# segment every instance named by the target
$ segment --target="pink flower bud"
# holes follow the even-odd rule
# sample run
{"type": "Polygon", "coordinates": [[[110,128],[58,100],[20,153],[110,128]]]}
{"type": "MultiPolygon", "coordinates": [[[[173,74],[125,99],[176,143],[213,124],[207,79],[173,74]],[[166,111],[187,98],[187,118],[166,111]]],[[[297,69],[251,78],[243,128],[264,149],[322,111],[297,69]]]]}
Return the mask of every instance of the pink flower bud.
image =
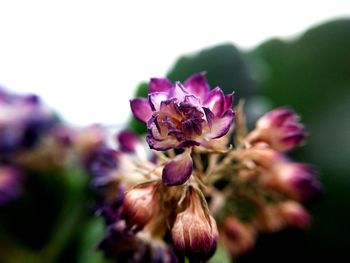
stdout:
{"type": "Polygon", "coordinates": [[[249,142],[253,144],[257,142],[265,142],[269,144],[272,148],[278,151],[283,152],[287,151],[293,148],[302,142],[306,136],[306,131],[304,126],[298,122],[300,117],[294,113],[291,109],[287,108],[279,108],[265,114],[257,121],[256,125],[256,129],[249,134],[246,139],[249,142]]]}
{"type": "Polygon", "coordinates": [[[278,208],[280,213],[284,220],[287,225],[303,229],[309,226],[311,221],[311,217],[307,211],[298,203],[294,201],[287,201],[278,205],[278,208]]]}
{"type": "Polygon", "coordinates": [[[233,216],[229,216],[224,219],[223,225],[222,238],[225,245],[229,250],[232,257],[235,257],[251,249],[255,242],[255,232],[253,228],[243,223],[233,216]]]}
{"type": "Polygon", "coordinates": [[[293,163],[286,161],[276,164],[273,168],[273,174],[270,179],[266,182],[266,186],[274,189],[283,192],[292,198],[301,201],[305,201],[313,198],[317,196],[322,192],[322,188],[320,182],[318,181],[316,171],[311,167],[305,164],[293,163]]]}
{"type": "Polygon", "coordinates": [[[21,193],[22,191],[23,175],[20,170],[14,167],[10,166],[3,166],[1,167],[0,168],[0,206],[12,200],[17,198],[21,193]]]}
{"type": "Polygon", "coordinates": [[[156,215],[159,207],[158,205],[157,184],[152,183],[148,185],[141,188],[135,188],[126,193],[125,197],[123,202],[121,215],[123,219],[125,219],[126,223],[129,228],[136,227],[137,231],[141,229],[152,219],[153,215],[156,215]]]}
{"type": "Polygon", "coordinates": [[[206,216],[199,197],[196,193],[192,193],[189,200],[189,206],[182,212],[177,215],[176,219],[171,232],[174,245],[178,250],[190,258],[193,258],[199,260],[206,260],[212,256],[216,249],[218,233],[216,222],[212,216],[206,216]]]}

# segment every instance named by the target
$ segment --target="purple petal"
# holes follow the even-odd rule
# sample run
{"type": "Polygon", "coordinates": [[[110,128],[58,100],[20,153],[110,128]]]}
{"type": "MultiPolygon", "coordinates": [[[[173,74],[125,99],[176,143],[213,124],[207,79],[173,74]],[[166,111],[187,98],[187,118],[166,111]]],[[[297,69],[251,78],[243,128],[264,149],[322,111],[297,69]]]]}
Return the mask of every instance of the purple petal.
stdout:
{"type": "Polygon", "coordinates": [[[278,108],[274,110],[267,113],[260,118],[257,123],[257,127],[259,127],[263,128],[272,126],[279,127],[283,125],[285,123],[295,123],[298,121],[299,117],[295,114],[293,110],[289,108],[278,108]]]}
{"type": "Polygon", "coordinates": [[[203,111],[204,110],[208,125],[210,129],[211,129],[213,121],[215,117],[213,113],[207,108],[203,107],[203,111]]]}
{"type": "Polygon", "coordinates": [[[225,135],[229,130],[233,122],[234,117],[234,113],[233,110],[228,110],[223,116],[219,118],[217,116],[213,121],[211,127],[209,137],[208,135],[207,139],[214,139],[219,138],[225,135]]]}
{"type": "Polygon", "coordinates": [[[186,95],[184,101],[184,102],[192,105],[196,107],[200,107],[201,106],[199,98],[193,95],[186,95]]]}
{"type": "Polygon", "coordinates": [[[199,146],[200,144],[201,143],[191,140],[187,140],[183,142],[182,142],[175,147],[176,148],[180,149],[181,148],[185,148],[195,146],[199,146]]]}
{"type": "Polygon", "coordinates": [[[157,140],[151,135],[147,135],[146,140],[152,150],[153,149],[159,151],[164,151],[175,147],[178,143],[178,142],[176,139],[169,136],[167,137],[163,140],[157,140]]]}
{"type": "Polygon", "coordinates": [[[162,174],[162,179],[163,183],[167,186],[171,186],[180,185],[184,183],[188,180],[192,173],[193,165],[192,159],[190,153],[186,151],[180,155],[178,155],[170,162],[164,167],[162,174]]]}
{"type": "Polygon", "coordinates": [[[220,116],[224,113],[225,101],[225,97],[221,89],[217,87],[218,88],[213,89],[209,94],[208,92],[206,99],[204,103],[204,107],[206,107],[210,109],[214,114],[216,116],[220,116]]]}
{"type": "Polygon", "coordinates": [[[305,136],[305,135],[301,133],[296,133],[298,134],[294,134],[288,135],[282,138],[282,143],[289,147],[287,148],[290,149],[296,146],[302,142],[304,140],[305,136]]]}
{"type": "Polygon", "coordinates": [[[159,132],[161,132],[161,128],[158,122],[158,118],[153,116],[148,122],[147,124],[147,128],[150,135],[156,140],[161,140],[165,137],[159,132]]]}
{"type": "Polygon", "coordinates": [[[182,130],[185,134],[187,136],[191,137],[197,135],[199,135],[198,136],[202,134],[202,130],[203,124],[205,121],[202,119],[196,118],[192,118],[194,119],[189,119],[182,122],[182,130]]]}
{"type": "Polygon", "coordinates": [[[141,144],[141,143],[137,135],[134,133],[130,131],[123,131],[118,134],[117,139],[119,143],[120,150],[124,152],[126,152],[135,153],[136,151],[137,146],[141,144]]]}
{"type": "Polygon", "coordinates": [[[142,122],[147,123],[147,121],[151,118],[152,114],[152,110],[151,108],[148,100],[144,98],[135,98],[137,99],[130,100],[130,104],[132,112],[135,117],[142,122]]]}
{"type": "Polygon", "coordinates": [[[184,88],[182,84],[180,82],[176,82],[174,86],[172,88],[169,94],[170,94],[170,98],[175,98],[180,102],[184,101],[186,95],[190,95],[184,88]]]}
{"type": "Polygon", "coordinates": [[[176,105],[176,100],[174,97],[173,99],[162,101],[160,105],[160,112],[169,116],[179,121],[181,120],[181,111],[180,113],[177,103],[176,105]]]}
{"type": "Polygon", "coordinates": [[[232,109],[232,107],[234,96],[234,91],[233,93],[225,96],[224,112],[225,112],[229,109],[232,109]]]}
{"type": "Polygon", "coordinates": [[[153,111],[159,111],[161,103],[162,102],[168,100],[168,94],[164,92],[155,92],[151,94],[149,94],[149,103],[153,111]]]}
{"type": "Polygon", "coordinates": [[[190,94],[193,94],[200,99],[203,104],[207,94],[209,93],[210,87],[205,77],[204,73],[198,73],[200,74],[195,74],[190,77],[184,82],[184,86],[186,90],[188,90],[190,94]]]}
{"type": "Polygon", "coordinates": [[[148,88],[148,92],[149,94],[155,92],[168,92],[171,88],[173,85],[168,79],[162,78],[151,78],[148,88]]]}
{"type": "Polygon", "coordinates": [[[300,200],[305,201],[312,199],[318,196],[322,193],[322,186],[318,179],[317,173],[315,169],[309,165],[301,164],[294,164],[294,170],[291,170],[295,173],[291,175],[290,182],[300,200]]]}

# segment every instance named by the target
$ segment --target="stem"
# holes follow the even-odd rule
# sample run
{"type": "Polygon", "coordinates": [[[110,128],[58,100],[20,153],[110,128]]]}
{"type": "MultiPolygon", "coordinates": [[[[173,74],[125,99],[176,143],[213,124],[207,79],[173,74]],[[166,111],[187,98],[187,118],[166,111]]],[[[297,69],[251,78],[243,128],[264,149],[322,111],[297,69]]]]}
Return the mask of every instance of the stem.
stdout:
{"type": "Polygon", "coordinates": [[[204,170],[203,164],[201,159],[200,154],[196,153],[194,154],[193,154],[192,158],[194,162],[195,166],[199,172],[200,173],[202,173],[204,170]]]}
{"type": "Polygon", "coordinates": [[[209,163],[205,173],[206,178],[207,177],[212,174],[215,169],[216,165],[217,167],[217,162],[219,158],[219,155],[217,154],[213,154],[211,155],[210,155],[209,159],[209,163]]]}

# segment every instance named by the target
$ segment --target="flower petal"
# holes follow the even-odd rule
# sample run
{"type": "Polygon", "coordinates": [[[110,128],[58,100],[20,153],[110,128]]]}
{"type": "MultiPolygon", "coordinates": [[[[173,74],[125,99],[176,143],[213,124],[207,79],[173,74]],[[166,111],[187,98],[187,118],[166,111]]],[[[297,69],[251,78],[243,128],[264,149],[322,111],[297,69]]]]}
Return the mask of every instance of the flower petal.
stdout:
{"type": "Polygon", "coordinates": [[[190,95],[184,88],[182,84],[180,82],[176,82],[175,84],[170,91],[170,95],[169,98],[177,98],[178,101],[181,102],[185,100],[186,95],[190,95]]]}
{"type": "Polygon", "coordinates": [[[199,74],[195,74],[190,77],[184,82],[184,86],[187,91],[189,91],[190,94],[193,94],[200,99],[202,103],[203,103],[206,97],[210,90],[210,87],[205,77],[204,73],[197,73],[199,74]]]}
{"type": "Polygon", "coordinates": [[[178,141],[174,138],[169,136],[162,140],[157,140],[151,135],[147,135],[146,140],[152,150],[153,149],[159,151],[164,151],[175,147],[178,143],[178,141]]]}
{"type": "Polygon", "coordinates": [[[232,108],[233,101],[234,97],[234,91],[233,93],[225,96],[224,112],[228,111],[227,110],[232,108]]]}
{"type": "Polygon", "coordinates": [[[180,121],[182,117],[181,112],[180,113],[177,103],[176,105],[176,100],[175,98],[164,101],[162,101],[160,105],[160,112],[163,114],[165,114],[172,118],[176,119],[176,120],[180,121]]]}
{"type": "Polygon", "coordinates": [[[151,78],[150,83],[149,81],[148,92],[149,94],[155,92],[168,92],[171,88],[173,85],[168,79],[162,78],[151,78]]]}
{"type": "Polygon", "coordinates": [[[135,98],[137,99],[130,100],[130,104],[132,112],[135,117],[142,122],[147,123],[147,121],[151,118],[152,114],[152,110],[149,103],[147,99],[143,98],[135,98]]]}
{"type": "Polygon", "coordinates": [[[212,122],[212,123],[209,135],[208,134],[207,139],[215,139],[224,136],[229,130],[233,122],[234,116],[234,114],[233,110],[229,110],[221,117],[216,117],[212,122]]]}
{"type": "Polygon", "coordinates": [[[190,151],[186,151],[180,155],[178,155],[164,167],[162,175],[162,180],[165,185],[169,186],[180,185],[184,183],[188,180],[192,173],[193,165],[192,159],[190,153],[190,151]]]}
{"type": "Polygon", "coordinates": [[[168,94],[164,92],[155,92],[151,94],[149,94],[149,102],[150,106],[153,111],[159,111],[160,107],[162,101],[164,101],[168,100],[168,94]]]}
{"type": "Polygon", "coordinates": [[[210,93],[208,93],[204,103],[204,107],[206,107],[210,109],[214,114],[216,116],[220,116],[224,113],[225,101],[225,97],[221,89],[217,87],[218,88],[213,89],[210,93]]]}
{"type": "Polygon", "coordinates": [[[258,128],[264,128],[273,127],[271,126],[279,127],[283,125],[285,123],[294,123],[298,122],[299,118],[299,116],[295,114],[293,110],[289,108],[285,107],[281,107],[269,112],[264,115],[257,121],[256,126],[258,128]]]}

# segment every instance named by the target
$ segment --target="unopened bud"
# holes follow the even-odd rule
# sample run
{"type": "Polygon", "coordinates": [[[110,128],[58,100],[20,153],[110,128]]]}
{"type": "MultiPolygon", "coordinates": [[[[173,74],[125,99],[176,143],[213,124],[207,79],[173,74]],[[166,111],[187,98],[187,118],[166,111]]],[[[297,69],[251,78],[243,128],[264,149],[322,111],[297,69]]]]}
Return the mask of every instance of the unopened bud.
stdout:
{"type": "Polygon", "coordinates": [[[217,226],[215,220],[212,216],[205,214],[199,197],[196,193],[192,193],[189,200],[189,206],[182,212],[177,215],[175,222],[171,231],[173,242],[176,248],[190,258],[205,260],[211,257],[214,253],[216,249],[218,234],[217,226]]]}
{"type": "Polygon", "coordinates": [[[256,129],[251,132],[247,137],[246,140],[251,143],[261,142],[265,142],[269,144],[272,148],[278,151],[284,152],[289,150],[293,148],[302,142],[306,136],[306,131],[304,126],[299,123],[299,116],[294,113],[291,109],[287,108],[279,108],[265,114],[257,121],[256,125],[256,129]]]}
{"type": "Polygon", "coordinates": [[[122,208],[122,218],[125,219],[126,223],[129,228],[135,227],[139,230],[141,229],[152,219],[153,215],[157,214],[158,208],[159,208],[157,190],[157,184],[152,183],[142,187],[133,189],[126,193],[123,203],[122,208]]]}
{"type": "Polygon", "coordinates": [[[223,226],[222,238],[224,243],[228,249],[232,257],[235,257],[251,249],[255,242],[255,232],[253,228],[243,223],[233,216],[229,216],[224,219],[223,226]]]}
{"type": "Polygon", "coordinates": [[[287,225],[303,229],[308,227],[311,221],[311,217],[309,213],[298,203],[294,201],[287,201],[278,205],[278,208],[280,213],[284,220],[287,225]]]}
{"type": "Polygon", "coordinates": [[[285,161],[277,164],[274,168],[273,175],[269,181],[267,182],[267,186],[283,192],[292,198],[301,201],[305,201],[313,198],[317,196],[321,193],[322,189],[320,182],[318,181],[316,171],[311,167],[305,164],[293,163],[285,161]]]}

